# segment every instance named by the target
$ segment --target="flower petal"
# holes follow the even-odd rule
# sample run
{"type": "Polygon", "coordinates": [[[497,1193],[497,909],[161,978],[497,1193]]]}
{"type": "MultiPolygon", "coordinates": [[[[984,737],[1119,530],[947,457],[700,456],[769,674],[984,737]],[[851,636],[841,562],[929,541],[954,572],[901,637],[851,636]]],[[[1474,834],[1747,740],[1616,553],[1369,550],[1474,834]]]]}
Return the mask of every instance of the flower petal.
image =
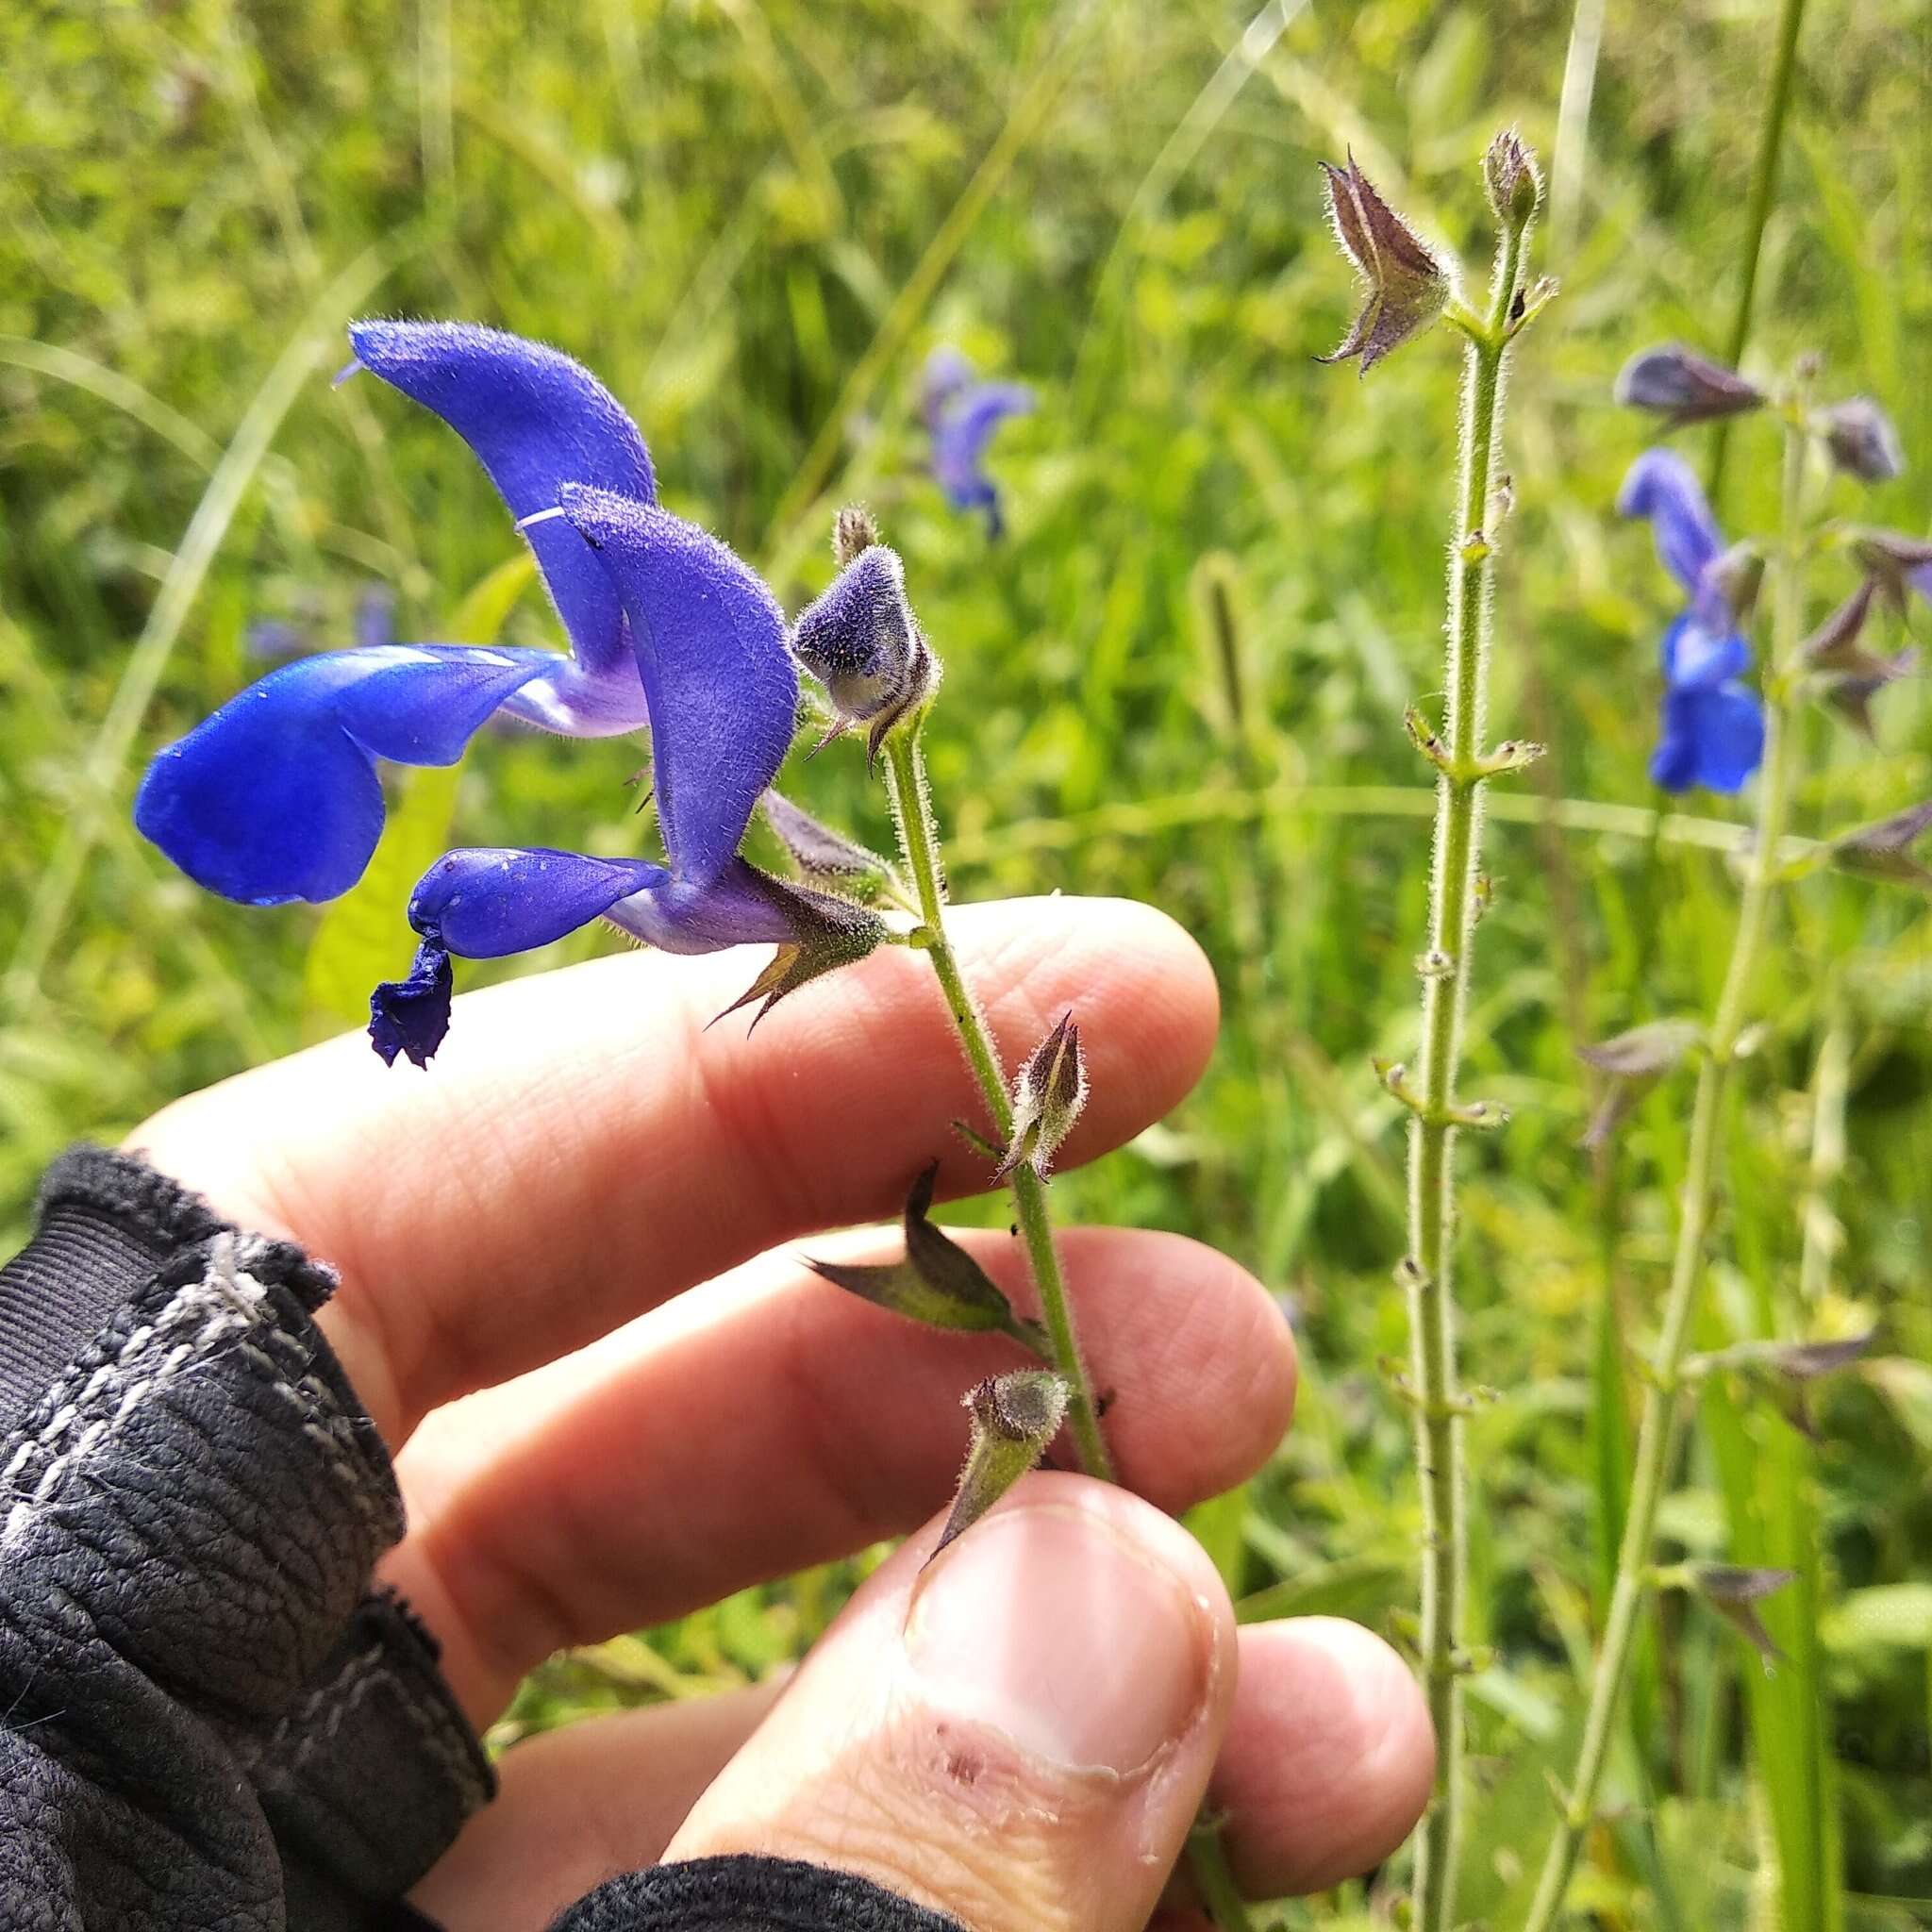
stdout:
{"type": "MultiPolygon", "coordinates": [[[[470,324],[368,321],[352,325],[349,338],[359,364],[442,418],[469,443],[518,520],[556,507],[565,481],[590,484],[647,502],[655,501],[655,475],[647,448],[635,425],[608,391],[577,362],[553,348],[470,324]]],[[[631,662],[621,604],[609,579],[560,519],[527,525],[524,529],[579,661],[592,675],[628,676],[631,662]]]]}
{"type": "Polygon", "coordinates": [[[1724,548],[1709,505],[1688,464],[1673,450],[1654,447],[1638,458],[1626,477],[1617,503],[1620,514],[1648,518],[1652,523],[1659,560],[1693,597],[1704,588],[1705,573],[1724,548]]]}
{"type": "Polygon", "coordinates": [[[1024,385],[1003,383],[974,384],[954,399],[939,417],[933,428],[933,468],[935,476],[955,508],[964,508],[991,503],[993,491],[982,467],[986,449],[998,424],[1011,416],[1031,412],[1035,406],[1034,392],[1024,385]]]}
{"type": "Polygon", "coordinates": [[[453,973],[448,951],[435,940],[425,940],[418,949],[408,975],[403,980],[380,983],[371,993],[369,1031],[373,1048],[391,1067],[399,1055],[406,1055],[418,1068],[425,1067],[448,1031],[453,991],[453,973]]]}
{"type": "Polygon", "coordinates": [[[1660,788],[1675,793],[1698,785],[1726,794],[1738,792],[1758,767],[1763,754],[1765,731],[1761,703],[1756,694],[1739,683],[1668,690],[1663,700],[1663,734],[1651,766],[1651,777],[1660,788]]]}
{"type": "Polygon", "coordinates": [[[1708,687],[1733,680],[1750,666],[1751,652],[1743,637],[1727,625],[1720,629],[1708,628],[1694,611],[1682,614],[1666,629],[1661,647],[1662,669],[1667,683],[1674,688],[1708,687]]]}
{"type": "Polygon", "coordinates": [[[798,695],[797,670],[786,646],[783,614],[762,580],[728,548],[693,525],[653,506],[596,489],[566,484],[561,494],[566,516],[618,588],[627,614],[651,720],[654,788],[667,850],[678,878],[701,887],[718,875],[734,858],[754,808],[785,758],[794,731],[798,695]]]}
{"type": "Polygon", "coordinates": [[[778,879],[735,857],[718,875],[702,885],[680,879],[670,879],[610,907],[608,917],[623,930],[660,950],[683,955],[707,954],[741,944],[795,944],[816,922],[822,908],[830,906],[851,915],[853,928],[882,928],[875,916],[858,908],[778,879]]]}
{"type": "Polygon", "coordinates": [[[417,765],[450,765],[491,713],[522,689],[571,667],[554,652],[462,646],[395,645],[303,658],[262,677],[154,759],[136,797],[137,827],[200,885],[230,898],[257,905],[333,899],[356,882],[375,849],[385,815],[376,758],[417,765]]]}
{"type": "Polygon", "coordinates": [[[464,848],[446,853],[420,879],[411,897],[408,917],[418,932],[466,958],[496,958],[534,949],[576,930],[624,899],[669,882],[668,870],[649,861],[602,858],[547,848],[464,848]]]}

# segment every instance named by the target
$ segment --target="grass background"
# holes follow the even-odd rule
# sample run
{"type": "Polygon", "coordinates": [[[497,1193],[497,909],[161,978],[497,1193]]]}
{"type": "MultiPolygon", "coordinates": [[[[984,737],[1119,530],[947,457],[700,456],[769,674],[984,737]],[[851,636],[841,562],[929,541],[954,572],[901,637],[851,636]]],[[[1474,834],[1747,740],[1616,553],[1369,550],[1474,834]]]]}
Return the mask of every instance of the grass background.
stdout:
{"type": "MultiPolygon", "coordinates": [[[[1721,349],[1731,325],[1778,22],[1771,0],[1471,6],[1331,0],[1257,18],[1221,0],[719,0],[264,5],[10,8],[0,38],[0,1227],[21,1234],[39,1167],[75,1134],[115,1135],[162,1100],[348,1019],[370,978],[401,966],[409,841],[547,842],[623,853],[647,836],[623,790],[636,749],[486,735],[455,782],[418,778],[375,883],[338,915],[246,911],[203,899],[130,832],[125,805],[144,758],[245,680],[244,625],[283,616],[336,645],[372,584],[395,591],[400,636],[446,636],[457,607],[526,642],[554,636],[483,476],[440,425],[369,386],[328,391],[351,312],[460,314],[551,340],[585,358],[639,416],[671,502],[758,559],[791,609],[824,579],[830,508],[862,495],[887,523],[948,676],[929,739],[958,897],[1058,888],[1142,895],[1174,912],[1214,954],[1230,1008],[1221,1056],[1199,1093],[1135,1147],[1055,1189],[1063,1215],[1171,1225],[1222,1243],[1295,1303],[1307,1366],[1298,1430],[1262,1478],[1201,1522],[1237,1590],[1262,1609],[1332,1608],[1399,1634],[1417,1535],[1407,1424],[1379,1364],[1401,1351],[1399,1131],[1366,1058],[1412,1045],[1429,808],[1401,708],[1435,691],[1455,384],[1446,336],[1407,349],[1364,385],[1310,360],[1340,338],[1352,295],[1322,222],[1316,161],[1351,146],[1392,201],[1480,258],[1479,153],[1496,125],[1517,121],[1556,174],[1540,258],[1566,286],[1520,355],[1507,442],[1518,500],[1501,580],[1495,724],[1554,747],[1492,811],[1468,1086],[1513,1108],[1510,1131],[1464,1148],[1466,1368],[1497,1393],[1473,1424],[1481,1672],[1472,1694],[1481,1803],[1466,1909],[1509,1924],[1547,1824],[1604,1590],[1633,1384],[1667,1261],[1689,1081],[1665,1081],[1596,1167],[1577,1144],[1592,1099],[1575,1044],[1714,999],[1736,897],[1721,848],[1735,808],[1697,795],[1659,833],[1644,774],[1668,585],[1610,502],[1645,429],[1607,402],[1624,356],[1666,336],[1721,349]],[[1039,388],[1042,407],[997,444],[1012,531],[996,554],[923,475],[916,372],[941,339],[1039,388]],[[1216,641],[1216,602],[1233,613],[1239,704],[1216,641]]],[[[1932,1923],[1932,1325],[1924,1233],[1932,1197],[1932,955],[1923,897],[1825,874],[1790,892],[1754,997],[1767,1026],[1732,1118],[1704,1341],[1880,1329],[1878,1352],[1823,1391],[1815,1445],[1742,1390],[1716,1383],[1666,1522],[1670,1550],[1802,1570],[1766,1615],[1789,1658],[1775,1675],[1702,1607],[1660,1602],[1576,1898],[1612,1926],[1884,1927],[1932,1923]]],[[[1880,396],[1919,462],[1901,482],[1832,507],[1924,533],[1932,477],[1932,12],[1879,0],[1812,0],[1745,360],[1766,374],[1817,349],[1830,388],[1880,396]]],[[[850,1582],[842,1565],[545,1669],[498,1735],[758,1674],[808,1641],[850,1582]]],[[[1932,713],[1918,677],[1887,692],[1875,748],[1822,713],[1807,721],[1799,829],[1829,832],[1932,792],[1932,713]]],[[[1774,433],[1741,425],[1719,508],[1730,535],[1767,527],[1776,486],[1774,433]]],[[[850,758],[825,758],[791,788],[823,815],[883,839],[883,806],[850,758]]],[[[1284,1912],[1289,1924],[1383,1922],[1401,1869],[1284,1912]]],[[[1815,609],[1850,586],[1824,565],[1815,609]]]]}

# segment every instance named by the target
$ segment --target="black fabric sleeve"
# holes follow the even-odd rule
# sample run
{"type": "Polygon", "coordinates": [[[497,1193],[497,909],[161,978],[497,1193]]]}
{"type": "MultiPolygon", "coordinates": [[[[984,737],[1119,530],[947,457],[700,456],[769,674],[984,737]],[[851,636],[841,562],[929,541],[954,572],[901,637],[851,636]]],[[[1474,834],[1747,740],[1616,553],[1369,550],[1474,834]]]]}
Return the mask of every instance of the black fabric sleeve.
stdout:
{"type": "Polygon", "coordinates": [[[291,1246],[239,1233],[139,1161],[78,1148],[46,1175],[36,1239],[0,1273],[0,1923],[7,1932],[384,1932],[425,1923],[399,1901],[493,1788],[488,1765],[439,1674],[434,1646],[399,1604],[369,1587],[375,1560],[401,1535],[402,1511],[386,1451],[311,1318],[334,1279],[291,1246]]]}
{"type": "Polygon", "coordinates": [[[578,1902],[555,1922],[551,1932],[964,1932],[957,1921],[850,1874],[812,1864],[733,1855],[662,1866],[612,1879],[578,1902]]]}
{"type": "MultiPolygon", "coordinates": [[[[402,1534],[402,1509],[387,1452],[311,1316],[335,1278],[291,1246],[238,1231],[138,1159],[79,1147],[46,1174],[35,1239],[0,1274],[0,1932],[421,1932],[429,1925],[403,1898],[494,1790],[491,1772],[439,1673],[435,1643],[396,1598],[370,1588],[375,1561],[402,1534]]],[[[962,1932],[955,1923],[849,1874],[787,1861],[740,1856],[665,1866],[612,1879],[564,1912],[558,1932],[962,1932]]]]}

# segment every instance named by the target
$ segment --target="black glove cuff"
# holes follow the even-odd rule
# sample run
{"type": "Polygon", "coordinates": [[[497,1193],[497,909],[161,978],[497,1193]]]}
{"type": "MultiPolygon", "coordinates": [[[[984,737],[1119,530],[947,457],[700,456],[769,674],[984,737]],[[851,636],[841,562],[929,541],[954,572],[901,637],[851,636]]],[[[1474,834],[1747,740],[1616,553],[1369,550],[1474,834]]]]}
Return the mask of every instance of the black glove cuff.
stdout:
{"type": "Polygon", "coordinates": [[[402,1534],[402,1509],[386,1450],[311,1317],[335,1280],[291,1245],[236,1232],[191,1195],[134,1159],[81,1148],[57,1161],[42,1191],[40,1233],[0,1274],[0,1912],[29,1901],[49,1924],[236,1925],[346,1932],[396,1923],[391,1902],[438,1857],[492,1785],[486,1762],[434,1665],[434,1646],[391,1601],[369,1593],[375,1562],[402,1534]]]}
{"type": "Polygon", "coordinates": [[[963,1932],[958,1922],[852,1874],[801,1862],[748,1856],[728,1856],[661,1866],[613,1879],[577,1902],[554,1923],[551,1932],[963,1932]]]}

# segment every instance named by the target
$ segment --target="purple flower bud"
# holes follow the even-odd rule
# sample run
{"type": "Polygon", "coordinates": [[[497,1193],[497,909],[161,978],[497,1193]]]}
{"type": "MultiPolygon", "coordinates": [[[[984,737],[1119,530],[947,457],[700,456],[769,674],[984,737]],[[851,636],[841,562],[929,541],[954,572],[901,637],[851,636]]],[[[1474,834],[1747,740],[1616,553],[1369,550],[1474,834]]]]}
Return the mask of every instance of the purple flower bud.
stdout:
{"type": "Polygon", "coordinates": [[[1866,876],[1914,885],[1932,891],[1932,869],[1913,858],[1910,847],[1932,828],[1932,799],[1894,815],[1844,835],[1833,842],[1832,858],[1840,868],[1866,876]]]}
{"type": "Polygon", "coordinates": [[[767,824],[784,847],[799,876],[807,883],[867,905],[888,896],[907,897],[892,865],[886,858],[827,826],[774,789],[765,792],[760,807],[767,824]]]}
{"type": "Polygon", "coordinates": [[[1364,304],[1341,345],[1332,354],[1316,359],[1330,363],[1359,357],[1361,375],[1438,317],[1449,299],[1453,282],[1448,269],[1400,217],[1391,210],[1361,172],[1350,153],[1345,170],[1324,162],[1329,210],[1337,240],[1364,283],[1364,304]]]}
{"type": "Polygon", "coordinates": [[[1491,205],[1499,221],[1511,228],[1521,228],[1535,217],[1541,200],[1542,182],[1533,153],[1512,128],[1497,133],[1486,153],[1482,169],[1491,205]]]}
{"type": "Polygon", "coordinates": [[[874,542],[861,551],[798,618],[791,641],[795,657],[826,691],[841,730],[854,724],[869,724],[873,752],[893,724],[927,704],[937,689],[940,670],[907,600],[901,558],[890,548],[874,542]]]}
{"type": "Polygon", "coordinates": [[[1643,351],[1627,362],[1616,380],[1613,398],[1622,405],[1665,415],[1674,424],[1685,425],[1740,414],[1763,406],[1764,393],[1742,376],[1676,343],[1643,351]]]}
{"type": "Polygon", "coordinates": [[[1070,1011],[1041,1043],[1021,1069],[1015,1084],[1011,1138],[996,1176],[1004,1177],[1024,1162],[1044,1180],[1054,1157],[1084,1109],[1089,1091],[1085,1064],[1077,1029],[1070,1011]]]}
{"type": "Polygon", "coordinates": [[[1885,483],[1901,475],[1907,465],[1896,429],[1888,414],[1872,399],[1860,396],[1849,399],[1824,411],[1819,421],[1832,463],[1840,471],[1868,484],[1885,483]]]}

